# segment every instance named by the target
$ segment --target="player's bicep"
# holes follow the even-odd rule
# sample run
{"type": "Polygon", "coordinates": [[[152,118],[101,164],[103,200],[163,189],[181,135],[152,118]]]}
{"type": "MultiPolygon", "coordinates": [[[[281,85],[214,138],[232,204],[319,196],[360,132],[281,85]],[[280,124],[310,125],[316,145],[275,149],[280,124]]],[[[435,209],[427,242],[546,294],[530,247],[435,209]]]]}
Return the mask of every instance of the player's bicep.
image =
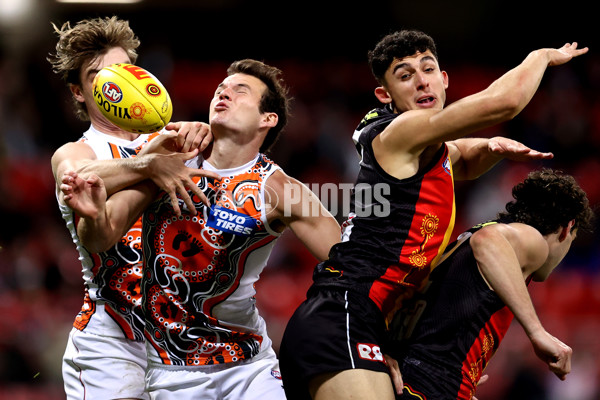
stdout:
{"type": "Polygon", "coordinates": [[[52,168],[56,181],[56,182],[60,182],[63,174],[68,171],[75,171],[83,164],[89,161],[97,159],[95,152],[87,144],[80,142],[74,142],[72,143],[68,143],[59,148],[53,155],[51,160],[52,168]]]}

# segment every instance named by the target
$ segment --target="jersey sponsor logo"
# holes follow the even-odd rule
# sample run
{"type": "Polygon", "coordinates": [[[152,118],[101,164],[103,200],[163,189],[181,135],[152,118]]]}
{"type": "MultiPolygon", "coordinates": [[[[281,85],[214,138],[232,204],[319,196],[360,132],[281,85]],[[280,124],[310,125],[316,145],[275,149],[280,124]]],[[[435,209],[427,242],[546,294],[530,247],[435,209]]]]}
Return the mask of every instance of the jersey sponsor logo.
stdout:
{"type": "Polygon", "coordinates": [[[358,354],[360,358],[371,361],[384,362],[384,358],[380,348],[378,345],[372,344],[358,343],[357,348],[358,354]]]}
{"type": "Polygon", "coordinates": [[[215,206],[214,208],[211,208],[208,216],[207,225],[213,228],[236,235],[247,236],[251,235],[256,226],[256,220],[249,216],[230,209],[219,206],[215,206]]]}

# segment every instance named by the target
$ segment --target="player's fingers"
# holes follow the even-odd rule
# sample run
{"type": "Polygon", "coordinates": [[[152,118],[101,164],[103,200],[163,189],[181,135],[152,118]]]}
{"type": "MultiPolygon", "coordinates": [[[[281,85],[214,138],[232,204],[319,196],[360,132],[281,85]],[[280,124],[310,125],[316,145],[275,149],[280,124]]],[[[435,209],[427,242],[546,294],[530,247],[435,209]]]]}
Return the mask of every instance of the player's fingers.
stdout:
{"type": "Polygon", "coordinates": [[[204,169],[194,168],[189,168],[189,174],[191,177],[194,176],[210,178],[217,180],[221,180],[222,178],[218,173],[204,169]]]}
{"type": "Polygon", "coordinates": [[[180,155],[181,159],[185,161],[192,159],[198,155],[199,151],[197,148],[186,152],[182,152],[180,155]]]}
{"type": "Polygon", "coordinates": [[[64,182],[66,183],[73,182],[75,178],[76,180],[77,174],[75,171],[68,171],[64,172],[62,177],[61,178],[61,182],[64,182]]]}
{"type": "Polygon", "coordinates": [[[211,207],[210,201],[209,201],[207,197],[204,193],[200,191],[197,195],[200,199],[203,204],[209,208],[211,207]]]}
{"type": "Polygon", "coordinates": [[[169,131],[173,131],[177,132],[181,129],[182,125],[182,122],[169,122],[165,127],[164,129],[169,131]]]}
{"type": "Polygon", "coordinates": [[[179,206],[179,200],[175,192],[168,192],[173,210],[178,217],[181,216],[181,210],[179,206]]]}
{"type": "Polygon", "coordinates": [[[209,131],[204,137],[201,143],[200,142],[199,150],[201,151],[205,150],[212,141],[213,139],[212,132],[209,131]]]}
{"type": "Polygon", "coordinates": [[[479,385],[483,384],[488,381],[489,377],[489,375],[487,374],[485,374],[481,376],[478,382],[478,386],[479,385]]]}

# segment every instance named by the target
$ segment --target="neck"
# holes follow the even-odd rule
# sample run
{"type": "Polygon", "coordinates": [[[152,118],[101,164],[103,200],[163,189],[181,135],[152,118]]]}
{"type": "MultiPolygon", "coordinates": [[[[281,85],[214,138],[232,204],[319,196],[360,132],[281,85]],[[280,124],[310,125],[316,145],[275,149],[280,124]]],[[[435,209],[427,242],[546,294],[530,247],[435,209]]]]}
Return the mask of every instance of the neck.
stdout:
{"type": "Polygon", "coordinates": [[[238,143],[230,138],[215,138],[211,146],[204,153],[205,159],[217,169],[225,169],[234,168],[246,164],[255,158],[259,152],[259,148],[260,146],[253,142],[247,143],[238,143]]]}
{"type": "Polygon", "coordinates": [[[140,134],[125,131],[117,127],[111,123],[107,121],[100,120],[92,118],[91,125],[97,130],[105,134],[113,136],[119,138],[131,141],[137,139],[140,134]]]}

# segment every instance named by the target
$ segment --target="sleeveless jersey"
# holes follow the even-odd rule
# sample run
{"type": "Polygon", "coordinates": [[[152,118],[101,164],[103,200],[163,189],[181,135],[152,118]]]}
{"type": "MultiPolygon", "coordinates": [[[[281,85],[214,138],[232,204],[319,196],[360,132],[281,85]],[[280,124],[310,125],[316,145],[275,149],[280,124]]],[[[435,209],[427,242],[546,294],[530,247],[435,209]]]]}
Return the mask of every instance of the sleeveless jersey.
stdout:
{"type": "Polygon", "coordinates": [[[260,153],[256,159],[241,167],[227,170],[217,170],[204,160],[203,168],[215,171],[223,178],[219,181],[199,177],[193,179],[211,202],[210,210],[195,196],[191,197],[199,214],[193,216],[181,201],[182,217],[176,217],[168,196],[163,194],[145,211],[143,229],[145,266],[142,288],[144,294],[143,305],[146,318],[146,336],[150,363],[172,366],[195,366],[221,364],[249,359],[272,347],[266,332],[266,324],[256,309],[254,284],[265,266],[278,234],[269,228],[265,207],[265,182],[279,167],[260,153]]]}
{"type": "Polygon", "coordinates": [[[406,387],[404,399],[472,399],[476,386],[485,368],[504,337],[513,319],[513,314],[494,291],[490,289],[481,274],[469,243],[472,232],[497,221],[478,225],[462,235],[452,246],[452,254],[431,273],[430,282],[424,294],[419,293],[412,301],[413,305],[403,319],[404,329],[396,329],[405,339],[398,359],[406,387]],[[411,397],[409,393],[418,393],[421,397],[411,397]]]}
{"type": "MultiPolygon", "coordinates": [[[[74,322],[74,327],[82,331],[104,336],[125,338],[135,340],[143,340],[143,332],[144,324],[141,309],[141,296],[140,285],[142,270],[141,219],[136,222],[114,247],[102,253],[91,253],[81,244],[76,227],[78,219],[73,211],[67,205],[59,203],[61,213],[78,251],[82,267],[85,290],[84,303],[74,322]]],[[[92,148],[99,160],[135,157],[145,143],[157,136],[159,133],[139,135],[133,142],[102,133],[91,126],[79,140],[92,148]]]]}
{"type": "Polygon", "coordinates": [[[443,252],[449,240],[454,224],[455,212],[453,175],[447,147],[444,143],[428,165],[411,178],[398,179],[385,172],[376,160],[371,143],[398,115],[386,108],[373,110],[361,122],[352,137],[361,156],[359,173],[352,194],[351,211],[348,218],[342,225],[342,242],[333,246],[327,260],[316,267],[314,275],[315,286],[337,286],[360,292],[372,299],[387,319],[401,304],[402,296],[419,287],[443,252]]]}

